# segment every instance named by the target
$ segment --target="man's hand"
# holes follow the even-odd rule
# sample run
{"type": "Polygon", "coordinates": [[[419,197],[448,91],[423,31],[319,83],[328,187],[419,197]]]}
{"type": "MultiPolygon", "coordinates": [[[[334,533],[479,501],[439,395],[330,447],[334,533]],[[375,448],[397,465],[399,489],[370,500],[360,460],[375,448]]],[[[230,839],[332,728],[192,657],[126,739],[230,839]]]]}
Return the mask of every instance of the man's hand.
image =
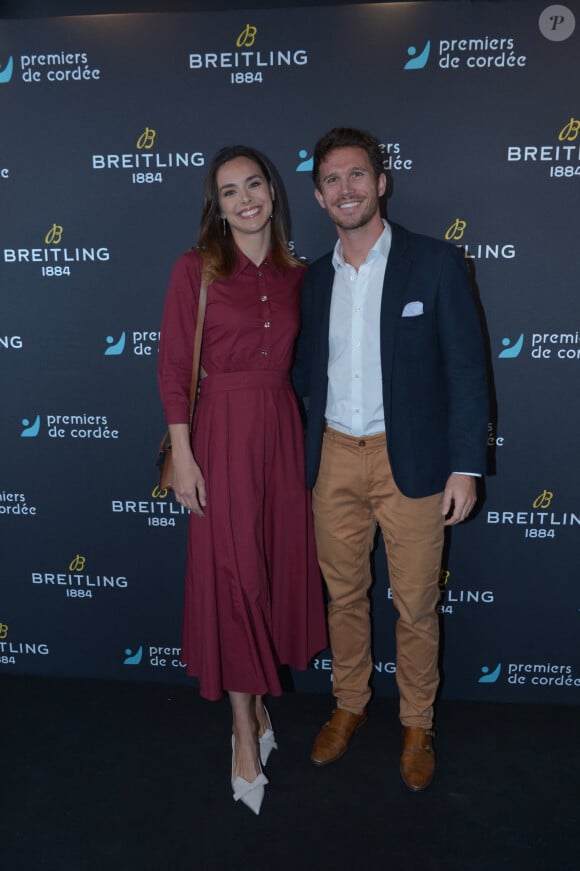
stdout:
{"type": "Polygon", "coordinates": [[[445,526],[455,525],[465,520],[473,509],[477,501],[476,490],[476,477],[457,473],[452,473],[448,480],[443,494],[442,511],[443,516],[446,517],[445,526]]]}

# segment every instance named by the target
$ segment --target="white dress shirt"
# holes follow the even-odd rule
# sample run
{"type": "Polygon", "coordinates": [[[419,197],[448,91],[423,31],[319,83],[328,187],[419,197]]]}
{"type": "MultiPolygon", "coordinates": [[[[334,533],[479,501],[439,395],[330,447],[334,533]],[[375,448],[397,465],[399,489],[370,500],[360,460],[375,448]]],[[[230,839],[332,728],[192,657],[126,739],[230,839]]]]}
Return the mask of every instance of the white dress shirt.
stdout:
{"type": "Polygon", "coordinates": [[[358,271],[344,260],[341,242],[337,241],[333,255],[335,273],[330,310],[328,384],[326,419],[329,426],[344,433],[355,436],[371,435],[385,431],[380,352],[380,309],[385,272],[391,245],[392,232],[387,222],[383,221],[385,228],[358,271]]]}

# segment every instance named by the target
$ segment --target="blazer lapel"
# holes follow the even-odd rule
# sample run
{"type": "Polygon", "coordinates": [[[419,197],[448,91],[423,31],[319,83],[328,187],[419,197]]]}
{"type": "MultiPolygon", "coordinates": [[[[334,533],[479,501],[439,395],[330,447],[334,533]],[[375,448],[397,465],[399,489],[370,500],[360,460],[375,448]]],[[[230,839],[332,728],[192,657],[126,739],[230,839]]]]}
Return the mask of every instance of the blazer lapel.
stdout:
{"type": "Polygon", "coordinates": [[[325,378],[327,377],[329,354],[329,329],[330,313],[332,294],[334,279],[334,268],[332,264],[332,254],[329,254],[324,264],[320,283],[319,318],[319,334],[318,351],[319,369],[323,374],[325,378]]]}
{"type": "MultiPolygon", "coordinates": [[[[385,274],[381,304],[380,326],[381,340],[381,363],[383,383],[383,393],[385,397],[390,397],[390,389],[395,339],[399,321],[407,278],[410,267],[410,259],[405,229],[392,223],[392,241],[385,274]]],[[[385,408],[385,416],[389,410],[385,408]]]]}

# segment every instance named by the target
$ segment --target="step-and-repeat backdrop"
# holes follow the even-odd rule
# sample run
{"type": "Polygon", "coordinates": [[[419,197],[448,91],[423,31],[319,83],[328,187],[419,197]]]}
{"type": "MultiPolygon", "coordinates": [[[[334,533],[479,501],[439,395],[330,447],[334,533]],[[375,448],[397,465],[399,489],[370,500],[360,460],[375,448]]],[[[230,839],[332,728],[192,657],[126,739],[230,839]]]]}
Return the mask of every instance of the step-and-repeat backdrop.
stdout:
{"type": "MultiPolygon", "coordinates": [[[[1,460],[0,481],[0,672],[136,680],[186,681],[179,653],[187,517],[171,495],[154,487],[156,450],[164,426],[157,393],[156,362],[161,311],[171,264],[196,239],[202,181],[210,156],[222,145],[244,142],[266,151],[285,179],[293,221],[292,244],[299,255],[313,259],[332,247],[335,230],[314,200],[309,170],[314,142],[337,124],[364,127],[379,136],[394,183],[388,214],[396,222],[463,247],[485,319],[493,397],[489,428],[490,469],[477,515],[450,536],[441,575],[443,697],[576,704],[580,699],[580,588],[578,574],[580,531],[579,428],[580,314],[578,275],[578,213],[580,201],[580,3],[563,6],[534,2],[438,2],[266,11],[91,16],[0,24],[0,270],[1,460]]],[[[375,693],[394,696],[394,611],[380,542],[375,557],[374,613],[375,693]]],[[[308,672],[292,674],[297,689],[329,691],[329,651],[316,658],[308,672]]]]}

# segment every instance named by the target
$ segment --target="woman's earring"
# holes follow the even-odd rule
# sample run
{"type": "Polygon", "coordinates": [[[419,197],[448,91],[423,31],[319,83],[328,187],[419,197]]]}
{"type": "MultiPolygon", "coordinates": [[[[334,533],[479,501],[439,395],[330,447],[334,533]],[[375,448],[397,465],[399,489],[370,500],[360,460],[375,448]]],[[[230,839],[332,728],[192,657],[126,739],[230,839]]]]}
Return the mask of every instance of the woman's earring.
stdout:
{"type": "Polygon", "coordinates": [[[223,231],[223,235],[225,238],[226,234],[226,219],[224,218],[222,218],[223,231]]]}

